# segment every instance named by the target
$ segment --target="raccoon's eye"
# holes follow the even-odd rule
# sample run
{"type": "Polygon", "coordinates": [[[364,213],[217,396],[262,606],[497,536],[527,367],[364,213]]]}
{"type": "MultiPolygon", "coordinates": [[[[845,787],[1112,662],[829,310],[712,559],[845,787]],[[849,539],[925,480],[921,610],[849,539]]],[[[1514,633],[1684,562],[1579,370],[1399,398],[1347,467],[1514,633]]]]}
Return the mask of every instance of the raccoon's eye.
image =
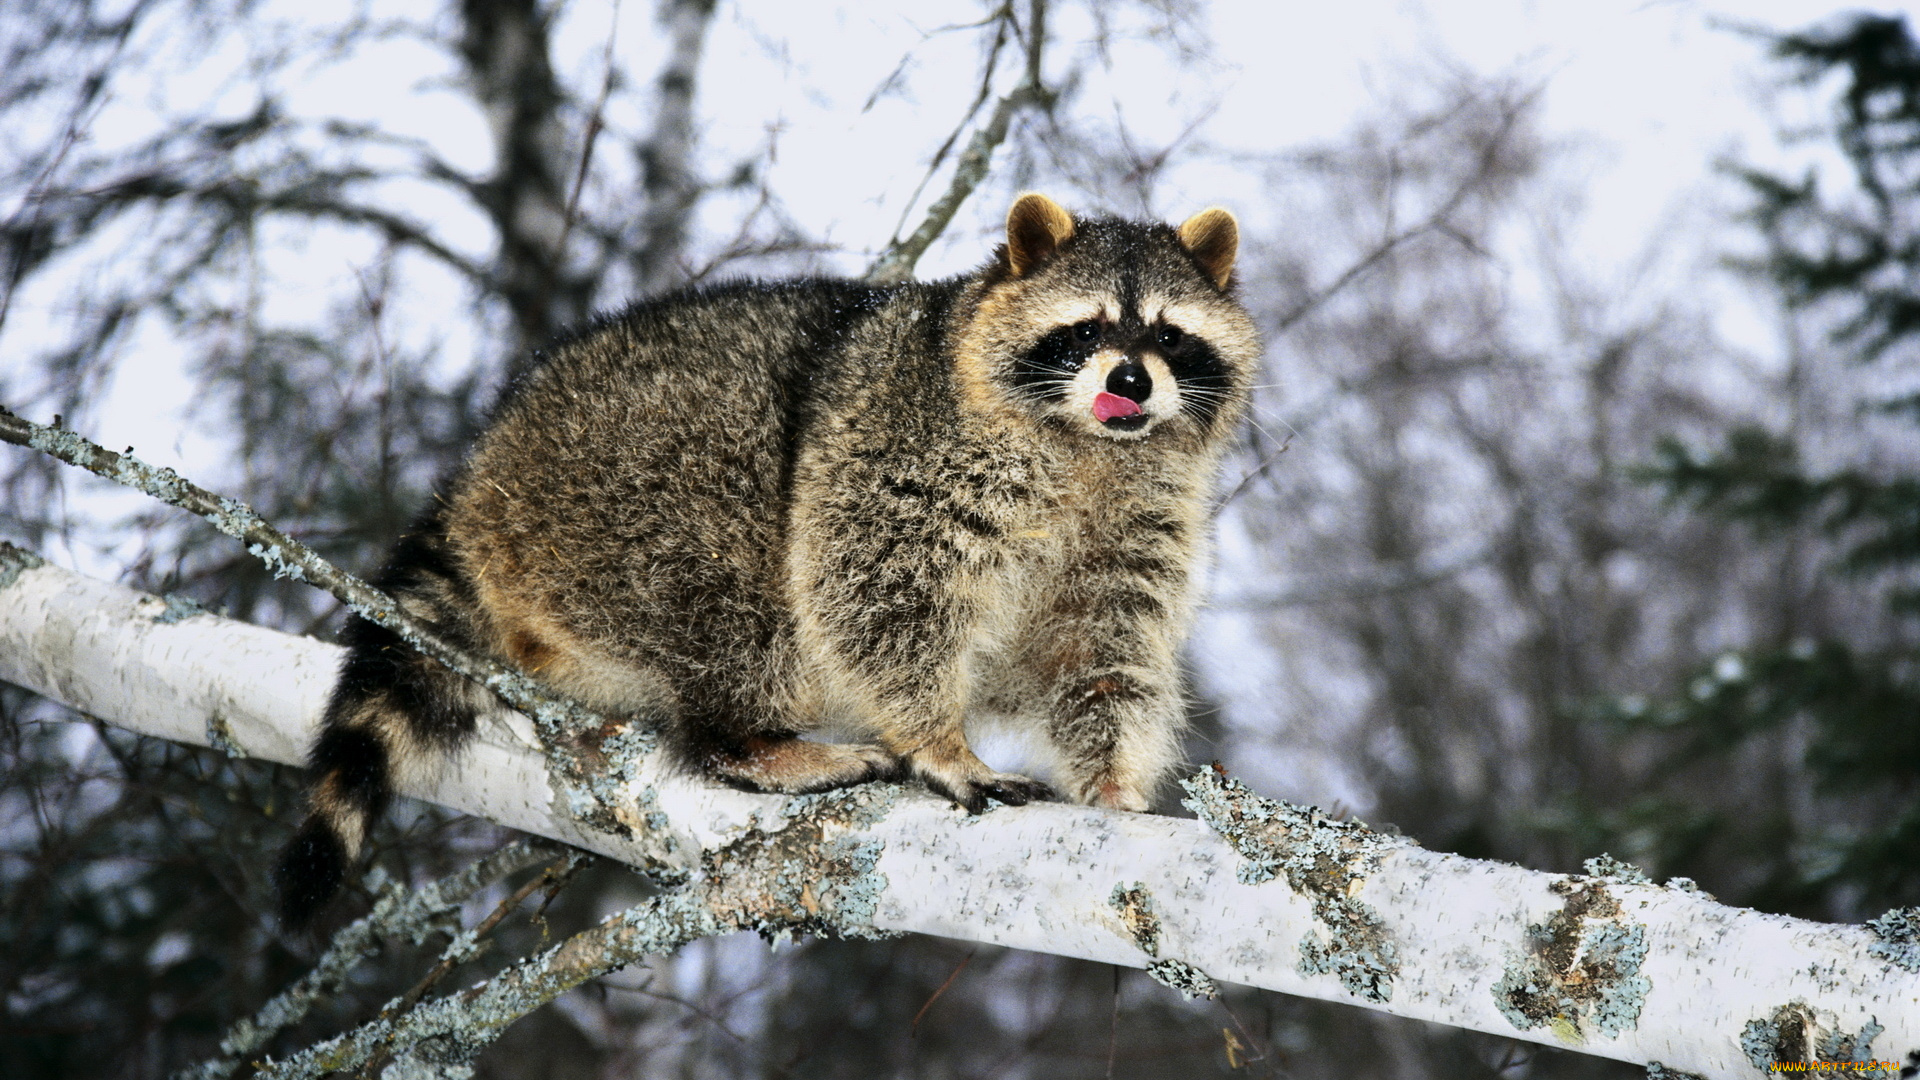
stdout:
{"type": "Polygon", "coordinates": [[[1164,349],[1169,350],[1177,349],[1184,337],[1184,333],[1179,327],[1171,325],[1164,325],[1159,329],[1157,337],[1159,345],[1164,349]]]}
{"type": "Polygon", "coordinates": [[[1090,343],[1098,340],[1101,335],[1101,328],[1098,320],[1087,320],[1073,325],[1072,329],[1075,340],[1082,343],[1090,343]]]}

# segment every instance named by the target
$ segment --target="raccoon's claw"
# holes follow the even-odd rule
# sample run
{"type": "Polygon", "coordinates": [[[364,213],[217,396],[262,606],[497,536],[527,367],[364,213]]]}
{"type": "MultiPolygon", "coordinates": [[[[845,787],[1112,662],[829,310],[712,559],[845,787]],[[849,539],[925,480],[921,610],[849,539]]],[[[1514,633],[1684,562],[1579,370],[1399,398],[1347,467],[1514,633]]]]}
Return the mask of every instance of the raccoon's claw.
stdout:
{"type": "Polygon", "coordinates": [[[1049,785],[1016,774],[993,773],[983,780],[963,780],[951,785],[941,778],[922,773],[921,778],[932,791],[947,798],[970,814],[977,815],[986,811],[990,798],[1008,806],[1020,806],[1032,801],[1045,801],[1055,797],[1049,785]]]}
{"type": "Polygon", "coordinates": [[[1051,787],[1045,783],[1016,775],[1002,774],[992,782],[983,786],[982,790],[989,797],[1011,806],[1023,805],[1032,801],[1050,801],[1056,797],[1051,787]]]}

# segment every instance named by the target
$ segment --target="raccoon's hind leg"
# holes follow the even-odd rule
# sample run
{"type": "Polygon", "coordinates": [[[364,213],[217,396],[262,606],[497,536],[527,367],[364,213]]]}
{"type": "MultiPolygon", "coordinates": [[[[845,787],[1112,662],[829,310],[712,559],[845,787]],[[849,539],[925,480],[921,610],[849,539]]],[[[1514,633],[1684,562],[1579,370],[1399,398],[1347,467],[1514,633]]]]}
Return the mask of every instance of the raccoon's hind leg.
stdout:
{"type": "MultiPolygon", "coordinates": [[[[477,714],[493,702],[490,693],[414,650],[393,632],[356,616],[349,620],[342,639],[349,649],[324,717],[322,729],[307,757],[314,776],[309,792],[309,815],[282,854],[274,874],[284,926],[304,926],[332,899],[360,854],[369,829],[391,800],[397,775],[455,752],[473,735],[477,714]]],[[[438,622],[443,630],[458,626],[458,585],[449,568],[425,540],[411,538],[403,543],[379,583],[394,592],[411,614],[438,622]]]]}
{"type": "Polygon", "coordinates": [[[743,790],[800,794],[829,790],[871,781],[901,779],[907,774],[903,761],[875,745],[822,743],[803,739],[788,731],[752,735],[724,746],[709,747],[699,760],[701,770],[718,781],[743,790]]]}
{"type": "Polygon", "coordinates": [[[829,743],[804,740],[788,724],[811,729],[802,716],[810,710],[786,700],[774,705],[775,689],[703,677],[688,669],[671,671],[680,698],[669,726],[678,755],[685,767],[723,783],[743,790],[797,794],[823,791],[875,780],[897,779],[905,774],[897,757],[874,745],[829,743]],[[755,717],[787,717],[785,722],[754,721],[755,717]]]}

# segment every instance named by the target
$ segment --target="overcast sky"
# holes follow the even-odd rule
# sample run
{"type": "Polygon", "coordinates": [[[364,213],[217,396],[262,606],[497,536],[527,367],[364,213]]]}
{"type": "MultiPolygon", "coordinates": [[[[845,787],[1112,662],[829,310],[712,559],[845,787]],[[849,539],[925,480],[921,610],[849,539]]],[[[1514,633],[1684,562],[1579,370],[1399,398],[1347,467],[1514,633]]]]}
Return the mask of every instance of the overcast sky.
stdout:
{"type": "MultiPolygon", "coordinates": [[[[1507,74],[1544,85],[1544,122],[1549,132],[1589,142],[1593,172],[1591,244],[1596,255],[1629,258],[1677,200],[1708,180],[1711,161],[1729,152],[1767,155],[1773,136],[1758,93],[1770,78],[1758,43],[1730,28],[1743,24],[1795,29],[1832,15],[1837,5],[1791,0],[1719,4],[1677,0],[1456,0],[1349,0],[1336,4],[1290,0],[1223,0],[1205,7],[1213,63],[1181,72],[1149,41],[1123,45],[1111,79],[1092,79],[1081,106],[1096,109],[1109,100],[1148,141],[1171,139],[1195,117],[1212,110],[1199,136],[1218,150],[1260,152],[1333,140],[1367,110],[1449,65],[1486,75],[1507,74]]],[[[761,136],[728,129],[732,120],[762,116],[776,100],[782,125],[779,190],[803,215],[857,248],[883,242],[894,215],[872,213],[876,201],[894,210],[919,176],[899,148],[945,132],[957,102],[971,89],[975,42],[967,35],[920,37],[943,22],[925,2],[848,5],[823,18],[824,4],[744,5],[723,10],[700,91],[716,143],[761,136]],[[904,54],[912,53],[910,94],[861,113],[860,106],[904,54]],[[783,58],[769,57],[767,40],[789,43],[783,58]],[[862,166],[879,166],[881,174],[847,182],[862,166]]],[[[1167,214],[1252,194],[1251,181],[1209,169],[1177,176],[1167,214]],[[1170,205],[1183,192],[1190,207],[1170,205]]],[[[590,39],[605,32],[581,2],[573,28],[590,39]]],[[[1081,28],[1070,10],[1055,20],[1063,39],[1081,28]]]]}
{"type": "MultiPolygon", "coordinates": [[[[1714,160],[1729,155],[1778,160],[1762,91],[1772,77],[1758,44],[1728,27],[1743,23],[1793,29],[1830,16],[1837,8],[1804,0],[1753,0],[1739,5],[1673,0],[1349,0],[1336,4],[1295,0],[1222,0],[1206,7],[1201,32],[1213,53],[1199,64],[1177,64],[1163,44],[1142,33],[1118,43],[1109,68],[1094,67],[1078,103],[1087,113],[1122,116],[1146,145],[1165,145],[1201,121],[1190,137],[1206,154],[1168,177],[1154,211],[1175,220],[1210,203],[1225,203],[1253,224],[1285,230],[1286,222],[1268,220],[1255,170],[1235,164],[1236,154],[1270,153],[1335,139],[1370,111],[1451,69],[1514,77],[1543,87],[1543,127],[1568,145],[1586,205],[1572,232],[1575,247],[1600,279],[1636,258],[1656,235],[1670,245],[1723,220],[1730,187],[1711,173],[1714,160]]],[[[717,171],[777,140],[771,184],[804,230],[843,246],[840,269],[858,273],[908,212],[917,218],[930,194],[908,207],[928,155],[959,117],[976,84],[979,36],[939,28],[979,16],[980,3],[870,0],[860,5],[721,3],[697,88],[708,167],[717,171]],[[901,89],[864,107],[898,66],[901,89]]],[[[445,54],[399,39],[366,51],[363,60],[319,69],[278,87],[295,113],[364,117],[432,141],[447,160],[480,173],[490,154],[483,120],[464,96],[446,89],[455,75],[445,54]]],[[[622,62],[639,79],[656,70],[663,47],[650,0],[572,0],[560,24],[555,59],[579,86],[598,84],[610,27],[622,62]]],[[[1004,210],[998,195],[975,200],[919,268],[924,276],[952,273],[973,265],[1004,210]]],[[[440,200],[421,211],[441,217],[452,245],[485,259],[494,241],[479,216],[440,200]]],[[[245,63],[233,54],[172,75],[151,96],[190,100],[245,63]]],[[[149,364],[120,380],[144,414],[165,397],[166,364],[149,364]]],[[[1756,349],[1766,348],[1767,329],[1729,292],[1722,332],[1756,349]]],[[[352,282],[357,251],[313,250],[304,263],[319,278],[352,282]]],[[[143,94],[135,90],[100,118],[102,134],[138,132],[143,94]]],[[[275,305],[319,304],[333,286],[276,282],[275,305]]],[[[1061,51],[1089,30],[1083,12],[1062,5],[1053,20],[1061,51]]],[[[225,83],[234,115],[251,111],[258,91],[243,77],[225,83]]],[[[702,223],[730,235],[738,208],[716,199],[702,223]]],[[[459,326],[429,328],[456,355],[472,354],[459,326]]],[[[614,124],[645,132],[644,94],[614,124]]],[[[33,313],[21,310],[8,336],[28,331],[33,313]]],[[[264,46],[235,38],[227,52],[264,46]]]]}

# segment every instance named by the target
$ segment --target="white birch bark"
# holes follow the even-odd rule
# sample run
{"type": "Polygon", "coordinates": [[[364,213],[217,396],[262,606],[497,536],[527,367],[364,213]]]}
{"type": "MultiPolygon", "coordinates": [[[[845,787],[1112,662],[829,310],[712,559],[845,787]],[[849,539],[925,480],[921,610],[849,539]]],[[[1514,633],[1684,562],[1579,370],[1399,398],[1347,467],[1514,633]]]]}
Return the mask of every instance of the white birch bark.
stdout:
{"type": "MultiPolygon", "coordinates": [[[[1920,948],[1913,921],[1890,916],[1875,928],[1820,924],[1727,907],[1686,888],[1646,883],[1630,868],[1600,860],[1592,875],[1557,875],[1426,851],[1410,842],[1251,795],[1230,780],[1202,775],[1187,785],[1201,822],[1054,805],[1002,808],[973,819],[920,792],[880,789],[879,812],[845,826],[850,837],[879,848],[871,919],[874,929],[934,934],[1148,969],[1170,987],[1210,993],[1215,980],[1248,984],[1541,1043],[1708,1077],[1760,1077],[1772,1060],[1899,1061],[1920,1048],[1920,948]]],[[[131,731],[296,764],[317,723],[339,656],[338,647],[241,624],[0,551],[0,677],[131,731]]],[[[404,786],[405,793],[631,862],[693,868],[699,854],[737,839],[756,816],[763,824],[790,815],[789,800],[719,789],[663,773],[648,755],[596,793],[634,832],[626,838],[576,819],[583,795],[553,782],[528,725],[515,714],[491,724],[457,765],[404,786]]]]}

